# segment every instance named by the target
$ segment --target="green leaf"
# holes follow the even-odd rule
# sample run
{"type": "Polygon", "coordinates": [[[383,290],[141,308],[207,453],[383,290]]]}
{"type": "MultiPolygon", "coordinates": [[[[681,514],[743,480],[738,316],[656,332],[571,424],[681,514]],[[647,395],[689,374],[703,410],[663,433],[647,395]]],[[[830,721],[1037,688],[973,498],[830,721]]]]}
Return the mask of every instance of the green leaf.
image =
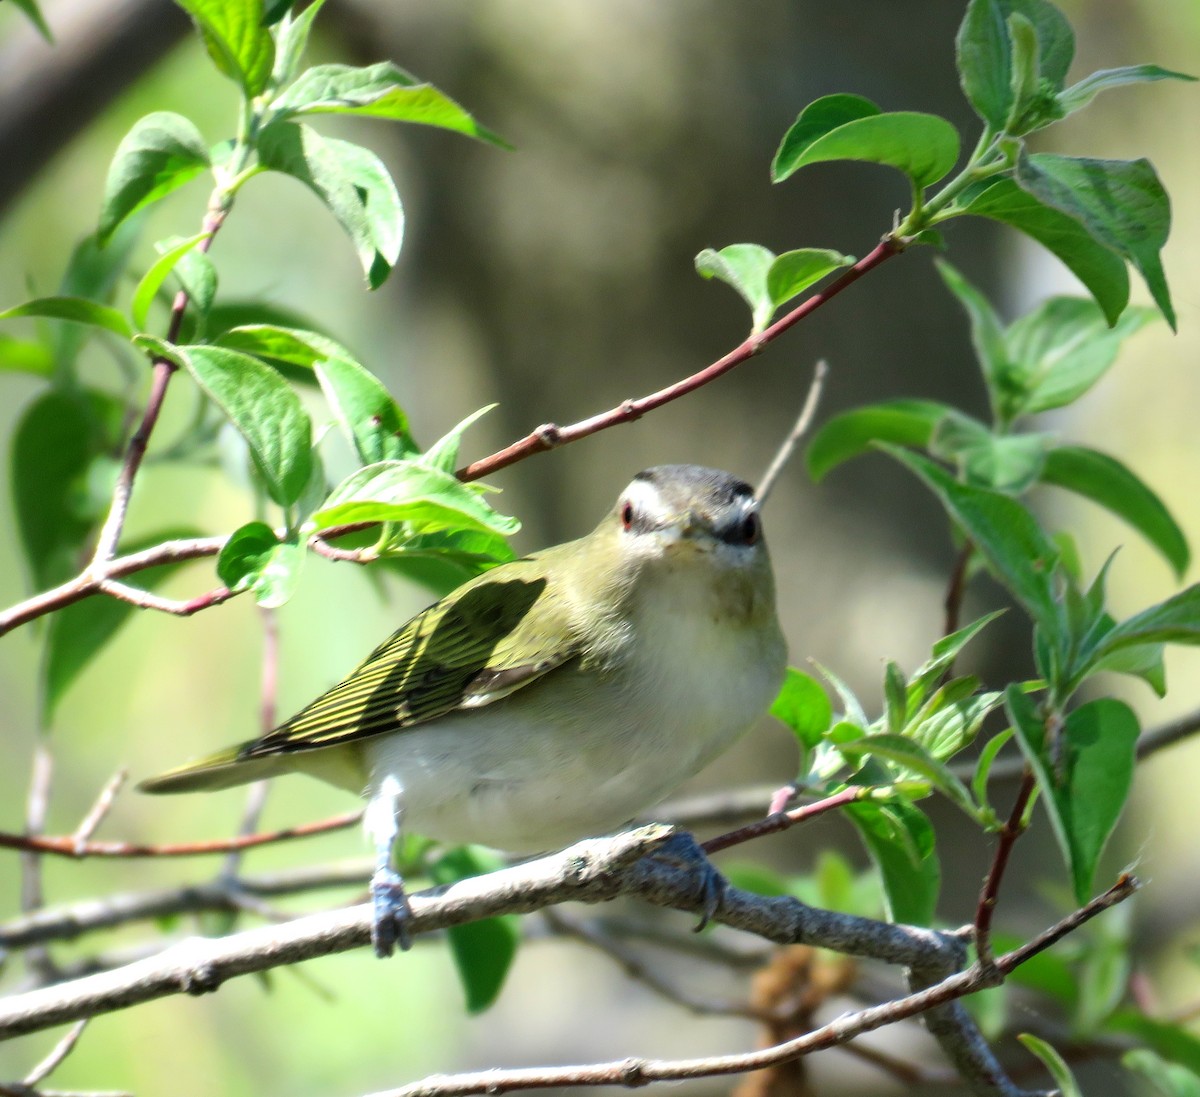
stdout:
{"type": "Polygon", "coordinates": [[[448,473],[413,460],[382,461],[358,470],[336,487],[312,521],[318,528],[367,521],[410,523],[411,532],[425,533],[443,529],[478,529],[506,535],[512,534],[520,526],[517,520],[497,513],[483,500],[478,486],[464,484],[448,473]]]}
{"type": "Polygon", "coordinates": [[[462,436],[468,428],[497,405],[490,403],[470,414],[431,446],[419,459],[422,464],[453,474],[458,463],[461,440],[462,436]]]}
{"type": "Polygon", "coordinates": [[[1167,195],[1149,160],[1123,161],[1065,157],[1052,154],[1035,154],[1018,158],[1015,177],[1019,186],[1043,203],[1077,220],[1097,242],[1128,258],[1140,272],[1157,306],[1174,331],[1176,320],[1159,254],[1167,239],[1170,226],[1170,207],[1167,195]]]}
{"type": "Polygon", "coordinates": [[[774,308],[778,308],[836,269],[854,265],[856,258],[828,249],[804,248],[788,251],[778,256],[771,265],[767,277],[767,291],[774,308]]]}
{"type": "MultiPolygon", "coordinates": [[[[279,27],[276,38],[273,80],[277,86],[283,86],[293,79],[306,52],[312,25],[326,0],[314,0],[297,15],[290,10],[290,2],[280,13],[279,27]]],[[[270,11],[267,15],[267,25],[271,25],[272,21],[270,11]]]]}
{"type": "Polygon", "coordinates": [[[380,381],[358,363],[348,359],[330,358],[315,362],[315,370],[323,391],[343,430],[364,465],[412,456],[418,448],[410,433],[407,418],[380,381]]]}
{"type": "Polygon", "coordinates": [[[892,167],[909,176],[915,188],[922,189],[944,177],[953,167],[959,156],[959,135],[950,122],[938,116],[915,112],[893,112],[883,114],[873,113],[847,122],[812,140],[799,154],[789,158],[787,170],[776,176],[776,181],[807,165],[840,160],[864,161],[892,167]]]}
{"type": "Polygon", "coordinates": [[[882,733],[868,735],[840,748],[842,752],[853,759],[863,755],[869,755],[886,762],[899,771],[897,779],[904,779],[912,775],[928,782],[974,820],[978,815],[976,805],[967,787],[944,765],[935,758],[919,743],[901,734],[882,733]]]}
{"type": "Polygon", "coordinates": [[[196,327],[196,332],[200,332],[216,297],[218,277],[215,266],[206,254],[199,250],[192,250],[183,255],[175,268],[174,273],[189,298],[190,312],[200,320],[196,327]]]}
{"type": "Polygon", "coordinates": [[[512,148],[502,138],[477,122],[470,113],[431,84],[420,82],[390,61],[362,67],[333,64],[318,65],[306,71],[270,106],[280,118],[325,113],[357,115],[434,126],[483,140],[503,148],[512,148]]]}
{"type": "Polygon", "coordinates": [[[801,166],[798,161],[813,143],[828,133],[852,121],[881,114],[880,108],[870,100],[852,94],[835,94],[822,97],[806,106],[784,136],[773,160],[771,172],[773,182],[781,182],[792,174],[801,166]]]}
{"type": "Polygon", "coordinates": [[[228,328],[215,338],[219,345],[263,358],[298,366],[311,370],[318,361],[329,359],[354,360],[349,351],[335,341],[315,332],[293,327],[267,323],[255,323],[228,328]]]}
{"type": "Polygon", "coordinates": [[[173,112],[160,111],[151,113],[138,120],[119,144],[108,172],[98,230],[101,243],[107,242],[118,225],[135,212],[157,201],[206,170],[210,164],[208,149],[200,132],[190,120],[173,112]]]}
{"type": "MultiPolygon", "coordinates": [[[[41,670],[41,689],[44,723],[50,724],[60,701],[93,658],[100,653],[118,630],[134,616],[136,607],[127,602],[98,594],[60,609],[50,617],[45,656],[41,670]]],[[[124,546],[123,552],[136,552],[172,540],[200,536],[198,531],[187,528],[164,531],[124,546]]],[[[153,591],[187,562],[177,561],[141,571],[137,575],[137,585],[153,591]]]]}
{"type": "Polygon", "coordinates": [[[290,175],[310,188],[337,219],[354,244],[370,288],[375,290],[385,281],[397,259],[403,236],[404,218],[400,200],[388,170],[374,153],[358,145],[323,137],[307,126],[277,121],[263,130],[259,139],[260,162],[266,168],[290,175]]]}
{"type": "Polygon", "coordinates": [[[108,453],[123,409],[109,396],[77,390],[52,389],[43,393],[23,411],[13,435],[10,460],[13,506],[21,544],[34,588],[44,589],[62,581],[79,571],[79,552],[106,508],[107,496],[100,485],[90,483],[93,464],[108,453]]]}
{"type": "Polygon", "coordinates": [[[218,576],[229,589],[235,591],[249,590],[255,594],[258,604],[266,608],[277,608],[288,601],[296,589],[305,554],[303,545],[295,537],[280,541],[271,527],[261,521],[252,521],[234,531],[221,549],[216,566],[218,576]]]}
{"type": "Polygon", "coordinates": [[[36,0],[12,0],[15,7],[24,13],[26,17],[30,20],[47,43],[53,44],[54,39],[36,0]]]}
{"type": "Polygon", "coordinates": [[[1013,39],[1009,29],[1009,19],[1014,14],[1024,18],[1034,28],[1037,45],[1037,75],[1053,92],[1061,89],[1074,52],[1074,36],[1069,23],[1059,10],[1046,0],[971,0],[957,34],[957,64],[964,93],[978,115],[994,130],[1003,131],[1014,106],[1013,71],[1013,39]]]}
{"type": "Polygon", "coordinates": [[[1012,365],[1005,342],[1003,326],[998,315],[984,295],[975,287],[952,265],[942,260],[935,260],[935,265],[944,282],[966,311],[970,321],[972,343],[994,409],[1001,411],[1013,386],[1012,365]]]}
{"type": "Polygon", "coordinates": [[[940,420],[928,447],[931,454],[955,462],[963,478],[969,483],[1011,494],[1022,494],[1037,481],[1043,469],[1048,441],[1047,436],[1039,434],[996,434],[977,421],[952,410],[940,420]]]}
{"type": "MultiPolygon", "coordinates": [[[[484,1011],[492,1005],[500,993],[520,942],[519,919],[516,915],[503,915],[449,927],[447,931],[451,952],[465,994],[467,1012],[474,1014],[484,1011]]],[[[460,847],[445,854],[430,866],[430,875],[436,884],[446,885],[503,867],[504,862],[494,854],[477,847],[460,847]]]]}
{"type": "Polygon", "coordinates": [[[162,253],[138,283],[131,301],[131,313],[134,327],[140,330],[146,327],[149,310],[163,283],[182,257],[212,234],[208,232],[203,232],[169,245],[165,240],[158,246],[162,253]]]}
{"type": "Polygon", "coordinates": [[[767,284],[768,273],[775,258],[774,254],[758,244],[733,244],[719,250],[703,249],[694,260],[697,273],[708,279],[715,278],[733,287],[752,308],[752,330],[757,333],[763,330],[769,323],[774,310],[767,284]]]}
{"type": "Polygon", "coordinates": [[[1110,325],[1116,323],[1129,301],[1129,277],[1124,261],[1112,249],[1094,239],[1079,221],[1043,203],[1031,194],[1025,192],[1011,179],[1002,177],[965,196],[962,207],[964,214],[980,216],[1010,225],[1039,242],[1061,260],[1080,280],[1097,301],[1110,325]]]}
{"type": "Polygon", "coordinates": [[[1140,1075],[1152,1084],[1156,1092],[1164,1097],[1200,1097],[1200,1076],[1183,1066],[1169,1062],[1148,1049],[1134,1049],[1124,1053],[1121,1058],[1122,1065],[1132,1072],[1140,1075]]]}
{"type": "Polygon", "coordinates": [[[1068,714],[1055,743],[1047,742],[1045,724],[1031,700],[1015,685],[1010,685],[1004,698],[1015,733],[1038,778],[1055,835],[1071,873],[1076,899],[1081,903],[1089,899],[1097,863],[1123,809],[1131,787],[1139,727],[1136,716],[1126,704],[1112,698],[1102,698],[1083,705],[1068,714]]]}
{"type": "Polygon", "coordinates": [[[1069,490],[1092,500],[1122,519],[1145,537],[1164,557],[1180,579],[1190,564],[1190,552],[1184,533],[1160,499],[1147,485],[1121,462],[1096,450],[1082,447],[1062,446],[1048,451],[1040,479],[1044,483],[1069,490]]]}
{"type": "Polygon", "coordinates": [[[958,482],[938,465],[913,453],[891,447],[883,447],[886,451],[919,476],[937,495],[952,518],[983,555],[994,573],[1046,633],[1055,637],[1061,630],[1052,579],[1058,555],[1056,547],[1046,536],[1031,513],[1017,500],[995,491],[958,482]]]}
{"type": "Polygon", "coordinates": [[[215,346],[186,345],[175,348],[175,352],[203,390],[219,406],[247,443],[272,499],[282,506],[288,506],[298,499],[308,481],[311,467],[311,424],[295,393],[277,372],[249,355],[215,346]]]}
{"type": "Polygon", "coordinates": [[[393,546],[385,545],[381,556],[372,567],[372,571],[382,566],[426,587],[440,598],[467,580],[495,565],[515,559],[515,554],[507,542],[498,535],[476,529],[434,532],[408,537],[400,544],[393,546]]]}
{"type": "Polygon", "coordinates": [[[1119,1010],[1107,1019],[1103,1027],[1106,1032],[1131,1035],[1162,1057],[1183,1066],[1196,1075],[1200,1075],[1200,1040],[1180,1025],[1147,1017],[1139,1010],[1127,1008],[1119,1010]]]}
{"type": "Polygon", "coordinates": [[[1108,632],[1096,650],[1097,656],[1103,656],[1127,646],[1151,643],[1165,643],[1200,644],[1200,584],[1195,584],[1166,600],[1118,624],[1108,632]]]}
{"type": "MultiPolygon", "coordinates": [[[[1001,704],[1002,696],[994,692],[985,692],[957,698],[952,695],[948,684],[942,697],[936,694],[920,715],[904,732],[907,737],[920,744],[936,759],[944,761],[973,742],[987,716],[1001,704]]],[[[973,678],[959,680],[974,690],[979,683],[973,678]]]]}
{"type": "Polygon", "coordinates": [[[812,677],[794,668],[788,667],[783,685],[771,708],[771,714],[788,726],[804,749],[810,749],[820,743],[832,720],[832,707],[824,688],[812,677]]]}
{"type": "Polygon", "coordinates": [[[266,24],[262,0],[175,0],[179,5],[192,16],[209,54],[219,71],[241,85],[248,97],[256,96],[263,91],[272,74],[275,46],[266,24]]]}
{"type": "Polygon", "coordinates": [[[1097,71],[1063,91],[1059,96],[1059,104],[1065,116],[1087,106],[1100,91],[1121,85],[1170,79],[1195,81],[1196,77],[1179,72],[1167,70],[1151,63],[1097,71]]]}
{"type": "Polygon", "coordinates": [[[910,705],[920,705],[930,687],[939,681],[968,643],[993,621],[1004,613],[998,609],[937,640],[932,646],[930,659],[921,665],[912,675],[909,682],[910,705]]]}
{"type": "Polygon", "coordinates": [[[971,788],[976,800],[980,805],[989,805],[989,798],[987,794],[987,786],[992,766],[998,754],[1013,737],[1012,730],[1005,730],[992,737],[981,749],[974,771],[971,788]]]}
{"type": "Polygon", "coordinates": [[[45,343],[31,340],[20,340],[4,334],[0,334],[0,372],[20,372],[48,378],[54,373],[54,360],[50,349],[45,343]]]}
{"type": "Polygon", "coordinates": [[[1060,1097],[1084,1097],[1067,1063],[1057,1051],[1047,1042],[1031,1034],[1018,1034],[1018,1040],[1047,1067],[1055,1083],[1060,1097]]]}
{"type": "Polygon", "coordinates": [[[934,847],[934,834],[928,820],[920,810],[902,801],[893,801],[883,804],[860,800],[842,809],[856,827],[872,860],[880,871],[884,889],[885,907],[890,921],[928,927],[933,922],[940,885],[940,867],[934,847]]]}
{"type": "Polygon", "coordinates": [[[0,320],[23,317],[43,317],[64,320],[108,330],[126,339],[132,337],[133,331],[124,315],[115,309],[81,297],[45,297],[31,300],[0,312],[0,320]]]}
{"type": "Polygon", "coordinates": [[[900,733],[908,719],[908,696],[907,685],[902,671],[895,662],[888,660],[885,665],[884,681],[885,719],[887,730],[895,735],[900,733]]]}
{"type": "Polygon", "coordinates": [[[1148,308],[1128,307],[1112,327],[1094,301],[1073,297],[1055,297],[1047,300],[1011,325],[1004,337],[1007,353],[1021,382],[1022,391],[1017,413],[1030,414],[1068,405],[1088,391],[1112,365],[1122,342],[1152,320],[1156,314],[1148,308]]]}
{"type": "Polygon", "coordinates": [[[883,402],[852,410],[832,417],[818,430],[807,450],[805,459],[808,472],[814,481],[819,481],[830,471],[851,458],[874,450],[879,442],[923,448],[928,445],[938,421],[950,410],[947,405],[930,401],[905,399],[883,402]]]}

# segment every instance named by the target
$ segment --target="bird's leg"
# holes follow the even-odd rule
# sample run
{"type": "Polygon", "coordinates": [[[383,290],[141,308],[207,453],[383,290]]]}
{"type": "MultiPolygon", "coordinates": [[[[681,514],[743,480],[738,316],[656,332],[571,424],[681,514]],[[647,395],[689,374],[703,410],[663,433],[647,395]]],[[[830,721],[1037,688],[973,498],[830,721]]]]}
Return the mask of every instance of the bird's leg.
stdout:
{"type": "Polygon", "coordinates": [[[687,831],[675,831],[662,846],[646,856],[647,860],[657,861],[696,875],[700,889],[700,920],[694,928],[696,933],[702,931],[716,914],[724,898],[728,885],[725,879],[711,862],[699,843],[687,831]]]}
{"type": "Polygon", "coordinates": [[[394,867],[393,858],[399,836],[402,811],[402,789],[394,777],[386,776],[368,803],[364,815],[364,826],[374,845],[376,856],[376,868],[371,880],[370,890],[373,906],[372,941],[377,957],[386,957],[392,954],[396,945],[405,951],[411,947],[412,939],[408,924],[411,912],[401,875],[394,867]]]}

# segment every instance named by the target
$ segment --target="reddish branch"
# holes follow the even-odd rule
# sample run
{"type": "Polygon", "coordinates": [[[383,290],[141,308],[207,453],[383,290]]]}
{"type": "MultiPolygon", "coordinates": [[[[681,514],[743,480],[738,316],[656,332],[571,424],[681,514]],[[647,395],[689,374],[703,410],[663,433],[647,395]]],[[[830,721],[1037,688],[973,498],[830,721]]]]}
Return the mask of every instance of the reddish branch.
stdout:
{"type": "Polygon", "coordinates": [[[990,940],[991,926],[1001,884],[1013,847],[1025,828],[1025,813],[1036,786],[1033,772],[1026,768],[1010,815],[1000,832],[992,864],[984,883],[978,903],[974,925],[974,937],[978,959],[981,965],[990,966],[994,963],[990,940]]]}
{"type": "Polygon", "coordinates": [[[351,812],[318,821],[270,832],[236,836],[231,838],[172,844],[144,844],[116,841],[94,841],[78,842],[74,835],[54,836],[19,835],[0,832],[0,847],[35,853],[62,856],[80,859],[91,857],[107,857],[130,858],[187,856],[234,852],[258,846],[340,830],[354,825],[361,819],[361,812],[351,812]]]}
{"type": "Polygon", "coordinates": [[[823,800],[784,812],[775,812],[757,821],[713,838],[700,845],[706,854],[711,854],[765,835],[782,831],[800,823],[863,798],[871,791],[864,787],[855,786],[841,791],[823,800]]]}

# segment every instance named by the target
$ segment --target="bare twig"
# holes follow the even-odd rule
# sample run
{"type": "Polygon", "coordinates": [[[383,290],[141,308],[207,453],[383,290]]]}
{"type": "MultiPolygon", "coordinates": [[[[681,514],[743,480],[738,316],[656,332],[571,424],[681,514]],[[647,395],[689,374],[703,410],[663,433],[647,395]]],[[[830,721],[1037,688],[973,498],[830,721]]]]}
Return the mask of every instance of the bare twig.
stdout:
{"type": "MultiPolygon", "coordinates": [[[[49,801],[54,769],[54,760],[48,736],[42,731],[38,736],[33,752],[30,779],[26,800],[25,825],[26,840],[35,841],[44,829],[49,808],[49,801]]],[[[39,858],[25,855],[22,859],[21,908],[24,913],[39,908],[43,901],[41,863],[39,858]]]]}
{"type": "MultiPolygon", "coordinates": [[[[564,1067],[487,1071],[467,1074],[435,1076],[411,1085],[376,1093],[370,1097],[456,1097],[467,1094],[499,1094],[521,1089],[608,1085],[639,1086],[653,1082],[720,1076],[767,1068],[823,1049],[838,1046],[865,1033],[922,1013],[994,984],[996,979],[978,965],[969,970],[950,975],[931,987],[843,1017],[794,1039],[760,1051],[686,1060],[627,1059],[606,1063],[564,1067]]],[[[1057,940],[1088,919],[1132,894],[1137,882],[1124,878],[1117,886],[1038,937],[1057,940]]],[[[990,1092],[1015,1097],[1023,1092],[1003,1076],[986,1080],[974,1079],[976,1092],[990,1092]]],[[[1006,975],[1035,953],[1026,946],[997,959],[996,970],[1006,975]]]]}
{"type": "Polygon", "coordinates": [[[532,456],[578,440],[614,426],[634,421],[645,414],[694,391],[748,361],[781,334],[818,309],[868,272],[903,250],[903,243],[886,236],[869,254],[849,268],[825,289],[805,299],[801,304],[761,332],[750,336],[722,358],[694,374],[656,392],[640,398],[627,400],[614,408],[568,426],[545,424],[506,448],[461,469],[457,475],[464,480],[476,480],[532,456]]]}
{"type": "Polygon", "coordinates": [[[128,778],[128,769],[123,767],[114,774],[101,790],[91,808],[82,820],[72,836],[76,849],[85,846],[113,806],[116,797],[128,778]]]}
{"type": "Polygon", "coordinates": [[[994,961],[991,946],[991,926],[1002,880],[1014,845],[1025,829],[1025,813],[1036,787],[1036,780],[1031,770],[1026,769],[1009,817],[1000,831],[992,863],[980,894],[974,924],[974,940],[980,964],[988,968],[994,961]]]}
{"type": "MultiPolygon", "coordinates": [[[[943,603],[945,616],[942,636],[948,636],[958,630],[965,589],[967,571],[974,552],[974,545],[969,541],[965,541],[956,559],[947,587],[943,603]]],[[[950,677],[950,667],[945,676],[950,677]]]]}
{"type": "Polygon", "coordinates": [[[23,1081],[26,1086],[35,1087],[58,1067],[73,1050],[88,1023],[88,1019],[84,1018],[73,1025],[46,1057],[27,1074],[23,1081]]]}
{"type": "Polygon", "coordinates": [[[93,841],[77,844],[74,837],[26,836],[0,832],[0,847],[79,859],[90,857],[134,858],[192,856],[230,852],[351,827],[361,820],[361,810],[271,832],[185,843],[163,844],[143,844],[115,841],[93,841]]]}
{"type": "Polygon", "coordinates": [[[823,359],[816,363],[812,380],[800,413],[791,431],[779,448],[761,479],[755,495],[760,508],[765,503],[779,476],[790,459],[797,444],[810,427],[819,403],[824,383],[828,373],[828,363],[823,359]]]}
{"type": "Polygon", "coordinates": [[[817,802],[786,811],[773,813],[755,822],[709,840],[700,845],[708,855],[765,835],[785,830],[797,824],[869,796],[871,790],[863,786],[852,786],[817,802]]]}
{"type": "Polygon", "coordinates": [[[235,596],[235,592],[225,587],[216,588],[202,595],[184,600],[169,599],[112,579],[102,578],[95,582],[95,592],[105,594],[143,609],[149,609],[175,616],[188,617],[200,611],[220,604],[235,596]]]}

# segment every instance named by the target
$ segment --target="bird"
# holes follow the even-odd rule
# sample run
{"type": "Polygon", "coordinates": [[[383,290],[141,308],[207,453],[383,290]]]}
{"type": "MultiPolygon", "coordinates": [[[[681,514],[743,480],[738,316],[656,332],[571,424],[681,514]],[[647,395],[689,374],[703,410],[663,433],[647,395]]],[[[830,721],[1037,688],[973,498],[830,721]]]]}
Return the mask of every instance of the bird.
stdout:
{"type": "Polygon", "coordinates": [[[651,467],[637,474],[591,534],[494,567],[472,578],[402,626],[350,674],[279,726],[261,736],[141,782],[143,792],[170,793],[221,789],[290,772],[303,772],[365,797],[364,828],[374,847],[372,942],[380,957],[411,944],[408,900],[392,859],[401,829],[447,844],[479,843],[511,854],[541,853],[618,830],[664,798],[730,746],[767,711],[784,678],[787,650],[777,617],[774,579],[754,488],[730,473],[689,463],[651,467]]]}

